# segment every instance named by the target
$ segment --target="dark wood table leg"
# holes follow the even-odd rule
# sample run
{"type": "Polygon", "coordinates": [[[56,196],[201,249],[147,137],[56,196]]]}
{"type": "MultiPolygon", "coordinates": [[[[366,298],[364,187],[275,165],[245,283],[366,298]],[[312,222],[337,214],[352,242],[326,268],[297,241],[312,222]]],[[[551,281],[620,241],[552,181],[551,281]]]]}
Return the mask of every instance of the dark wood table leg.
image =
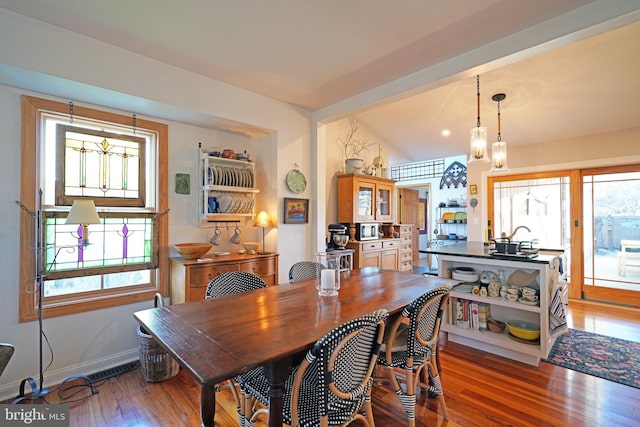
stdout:
{"type": "Polygon", "coordinates": [[[265,365],[265,375],[269,384],[269,410],[268,427],[282,427],[283,423],[282,419],[284,387],[284,383],[287,378],[291,365],[291,358],[287,358],[271,362],[265,365]]]}
{"type": "Polygon", "coordinates": [[[200,406],[201,410],[202,426],[205,427],[214,427],[215,405],[215,384],[207,385],[206,384],[201,387],[201,399],[200,406]]]}

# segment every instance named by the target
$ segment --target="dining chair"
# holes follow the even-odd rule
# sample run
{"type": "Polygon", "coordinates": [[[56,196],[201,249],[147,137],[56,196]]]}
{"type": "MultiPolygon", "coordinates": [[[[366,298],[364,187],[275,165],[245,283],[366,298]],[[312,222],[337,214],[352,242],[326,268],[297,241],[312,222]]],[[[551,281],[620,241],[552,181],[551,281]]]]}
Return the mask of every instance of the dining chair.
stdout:
{"type": "MultiPolygon", "coordinates": [[[[373,375],[384,334],[385,323],[388,317],[388,310],[380,309],[370,314],[354,319],[336,327],[319,339],[307,353],[305,359],[297,366],[293,368],[284,385],[283,425],[292,426],[344,426],[358,419],[366,426],[375,427],[371,401],[371,391],[373,375]]],[[[268,384],[265,375],[246,376],[247,382],[241,386],[248,392],[250,401],[244,404],[244,408],[254,408],[253,402],[257,401],[268,407],[268,384]]],[[[252,427],[257,414],[265,410],[245,412],[245,427],[252,427]]]]}
{"type": "Polygon", "coordinates": [[[403,309],[402,313],[395,318],[387,332],[377,363],[386,368],[388,376],[402,405],[407,413],[409,427],[415,427],[416,389],[420,387],[428,391],[429,395],[438,398],[444,419],[449,419],[442,387],[437,359],[438,336],[444,310],[449,300],[450,289],[447,285],[432,290],[420,296],[403,309]],[[405,382],[405,389],[401,387],[401,382],[405,382]],[[423,381],[419,381],[422,375],[423,381]]]}
{"type": "Polygon", "coordinates": [[[233,271],[229,272],[223,272],[214,277],[208,284],[205,293],[205,299],[222,297],[223,296],[245,292],[267,287],[266,283],[259,277],[251,273],[239,271],[233,271]]]}
{"type": "MultiPolygon", "coordinates": [[[[267,287],[266,283],[259,277],[251,273],[238,271],[224,272],[214,277],[208,284],[205,293],[205,299],[218,298],[233,294],[247,292],[267,287]]],[[[240,427],[244,427],[244,412],[242,408],[244,402],[242,386],[240,395],[237,390],[238,377],[225,381],[225,385],[216,385],[216,392],[225,388],[230,389],[235,399],[239,425],[240,427]]],[[[245,375],[253,375],[251,371],[245,375]]],[[[254,368],[259,369],[261,373],[263,368],[254,368]]]]}
{"type": "Polygon", "coordinates": [[[0,376],[1,376],[13,355],[14,351],[14,346],[10,344],[6,343],[0,343],[0,376]]]}
{"type": "Polygon", "coordinates": [[[295,282],[314,278],[318,277],[320,270],[327,268],[322,264],[317,262],[309,261],[302,261],[296,263],[292,265],[289,271],[289,282],[295,282]]]}

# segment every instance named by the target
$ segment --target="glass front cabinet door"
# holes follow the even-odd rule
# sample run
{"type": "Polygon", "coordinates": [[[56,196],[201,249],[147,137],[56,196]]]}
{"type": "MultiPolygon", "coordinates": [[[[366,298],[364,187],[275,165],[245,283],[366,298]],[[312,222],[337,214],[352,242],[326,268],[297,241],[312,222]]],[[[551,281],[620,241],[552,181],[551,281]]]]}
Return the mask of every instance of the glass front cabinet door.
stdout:
{"type": "Polygon", "coordinates": [[[358,194],[357,192],[358,201],[357,219],[353,222],[362,222],[374,220],[375,216],[374,208],[375,204],[374,194],[375,190],[375,184],[368,182],[358,182],[358,194]]]}
{"type": "Polygon", "coordinates": [[[383,222],[389,222],[393,221],[392,210],[392,197],[394,186],[389,184],[381,183],[377,183],[376,187],[377,193],[377,201],[376,220],[383,222]]]}

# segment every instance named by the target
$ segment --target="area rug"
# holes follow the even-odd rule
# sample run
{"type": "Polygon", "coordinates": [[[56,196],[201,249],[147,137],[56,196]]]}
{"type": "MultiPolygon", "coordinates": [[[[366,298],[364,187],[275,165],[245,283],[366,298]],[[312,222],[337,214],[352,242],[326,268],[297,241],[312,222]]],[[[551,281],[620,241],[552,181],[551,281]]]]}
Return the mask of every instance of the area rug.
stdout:
{"type": "Polygon", "coordinates": [[[569,329],[566,333],[559,337],[552,348],[546,361],[553,364],[640,389],[640,343],[610,337],[578,330],[569,329]]]}

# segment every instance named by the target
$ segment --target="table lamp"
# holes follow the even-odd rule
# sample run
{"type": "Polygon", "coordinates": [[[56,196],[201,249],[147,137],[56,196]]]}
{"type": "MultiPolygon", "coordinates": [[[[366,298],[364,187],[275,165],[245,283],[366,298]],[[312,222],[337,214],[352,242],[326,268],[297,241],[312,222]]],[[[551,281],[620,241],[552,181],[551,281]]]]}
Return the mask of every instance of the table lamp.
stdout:
{"type": "Polygon", "coordinates": [[[101,224],[100,218],[96,210],[95,205],[93,200],[74,200],[72,207],[67,217],[65,224],[77,224],[82,225],[82,233],[81,237],[82,241],[81,245],[84,246],[88,245],[88,239],[89,235],[88,226],[90,224],[101,224]]]}
{"type": "Polygon", "coordinates": [[[258,227],[262,227],[263,234],[262,241],[262,252],[257,252],[260,254],[269,254],[265,250],[265,227],[272,227],[273,223],[269,215],[266,211],[260,211],[257,215],[254,224],[254,226],[258,227]]]}

